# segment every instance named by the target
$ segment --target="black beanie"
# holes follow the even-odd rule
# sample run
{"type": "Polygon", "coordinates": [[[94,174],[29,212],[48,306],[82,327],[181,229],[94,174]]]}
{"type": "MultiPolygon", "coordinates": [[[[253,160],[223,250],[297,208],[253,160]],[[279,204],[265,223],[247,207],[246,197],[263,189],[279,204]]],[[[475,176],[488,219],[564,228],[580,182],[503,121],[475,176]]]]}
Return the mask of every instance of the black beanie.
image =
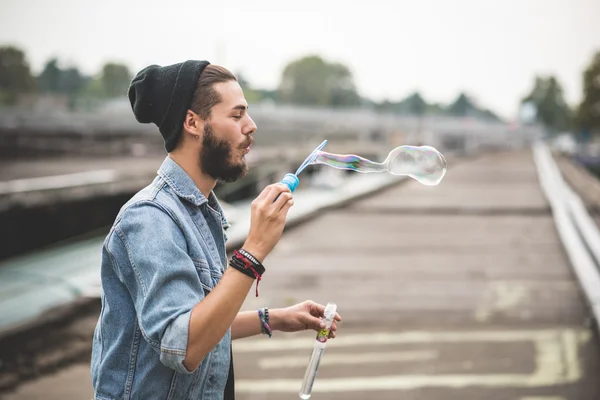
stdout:
{"type": "Polygon", "coordinates": [[[128,95],[134,115],[137,121],[143,123],[155,123],[164,139],[166,151],[171,152],[178,142],[186,114],[191,104],[200,74],[209,63],[208,61],[189,60],[182,63],[165,66],[151,65],[141,70],[133,79],[128,91],[128,95]]]}

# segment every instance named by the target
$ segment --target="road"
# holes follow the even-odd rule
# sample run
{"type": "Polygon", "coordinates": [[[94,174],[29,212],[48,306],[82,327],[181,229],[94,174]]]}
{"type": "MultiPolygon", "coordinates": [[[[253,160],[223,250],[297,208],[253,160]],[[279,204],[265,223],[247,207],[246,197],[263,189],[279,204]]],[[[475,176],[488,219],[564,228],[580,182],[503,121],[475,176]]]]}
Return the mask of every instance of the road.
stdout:
{"type": "MultiPolygon", "coordinates": [[[[251,291],[243,308],[250,310],[263,306],[282,307],[308,298],[322,303],[335,302],[344,320],[335,339],[328,344],[311,399],[334,400],[392,399],[445,400],[597,400],[600,396],[600,350],[573,273],[557,235],[548,204],[541,191],[530,151],[492,154],[450,165],[445,179],[438,187],[427,187],[410,180],[378,194],[328,212],[285,233],[278,246],[265,262],[268,270],[260,284],[259,298],[251,291]]],[[[314,332],[288,334],[276,332],[273,338],[255,337],[234,342],[237,400],[274,400],[297,399],[303,373],[312,348],[314,332]]],[[[23,386],[5,399],[87,399],[92,397],[88,366],[79,364],[23,386]]]]}

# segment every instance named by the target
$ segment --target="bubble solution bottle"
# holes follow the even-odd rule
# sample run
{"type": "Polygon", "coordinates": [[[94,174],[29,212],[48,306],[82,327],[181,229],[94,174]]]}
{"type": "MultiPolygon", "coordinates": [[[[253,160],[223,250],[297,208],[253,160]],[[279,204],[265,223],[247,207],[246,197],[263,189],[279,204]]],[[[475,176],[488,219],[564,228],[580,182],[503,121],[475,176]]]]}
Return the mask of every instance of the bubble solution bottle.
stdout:
{"type": "Polygon", "coordinates": [[[318,332],[314,343],[313,350],[306,369],[299,395],[301,399],[305,400],[311,397],[313,386],[326,345],[328,337],[336,312],[337,307],[335,303],[328,303],[325,308],[324,315],[324,319],[326,326],[318,332]]]}

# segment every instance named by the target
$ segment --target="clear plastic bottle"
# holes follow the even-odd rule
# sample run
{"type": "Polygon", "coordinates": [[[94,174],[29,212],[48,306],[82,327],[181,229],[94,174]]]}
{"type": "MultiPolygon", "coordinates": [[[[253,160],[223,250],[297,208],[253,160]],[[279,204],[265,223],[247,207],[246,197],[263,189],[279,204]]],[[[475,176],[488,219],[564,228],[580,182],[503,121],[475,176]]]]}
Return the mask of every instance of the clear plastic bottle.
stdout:
{"type": "Polygon", "coordinates": [[[326,326],[318,332],[310,359],[306,369],[299,395],[301,399],[306,400],[311,397],[313,385],[317,374],[321,359],[325,349],[329,334],[336,312],[337,305],[333,303],[328,303],[324,312],[324,319],[326,326]]]}

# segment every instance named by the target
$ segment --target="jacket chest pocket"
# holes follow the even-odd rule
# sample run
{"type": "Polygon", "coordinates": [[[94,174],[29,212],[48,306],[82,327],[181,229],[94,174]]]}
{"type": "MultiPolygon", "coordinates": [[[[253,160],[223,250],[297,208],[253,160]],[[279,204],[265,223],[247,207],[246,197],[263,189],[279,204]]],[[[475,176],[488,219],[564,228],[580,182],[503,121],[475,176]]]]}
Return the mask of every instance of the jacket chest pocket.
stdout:
{"type": "Polygon", "coordinates": [[[211,292],[220,280],[222,276],[222,272],[218,266],[211,266],[207,261],[203,260],[194,259],[193,262],[195,266],[202,286],[206,295],[211,292]]]}

